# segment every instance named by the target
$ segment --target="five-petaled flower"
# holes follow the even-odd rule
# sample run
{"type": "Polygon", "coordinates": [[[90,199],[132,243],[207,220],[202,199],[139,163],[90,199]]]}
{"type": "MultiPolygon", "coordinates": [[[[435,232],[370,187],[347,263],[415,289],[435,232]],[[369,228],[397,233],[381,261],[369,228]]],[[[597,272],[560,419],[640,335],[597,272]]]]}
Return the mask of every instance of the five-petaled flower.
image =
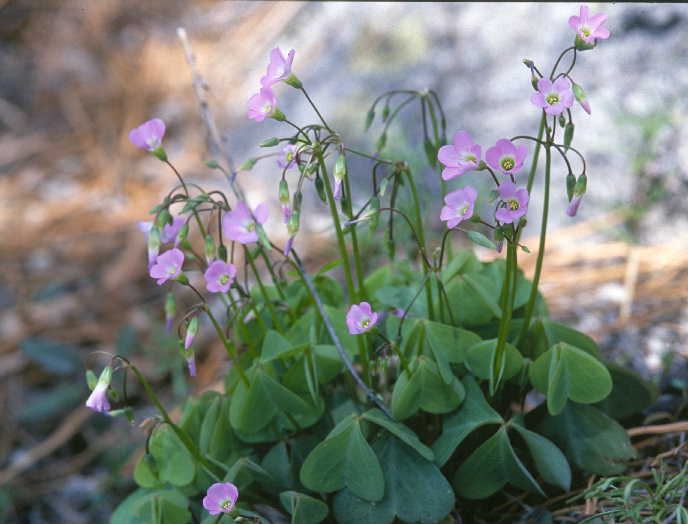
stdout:
{"type": "Polygon", "coordinates": [[[350,334],[361,334],[373,328],[377,322],[379,317],[378,313],[373,312],[369,303],[367,302],[362,302],[359,304],[355,304],[351,306],[346,316],[346,322],[350,334]]]}
{"type": "Polygon", "coordinates": [[[171,279],[178,277],[181,273],[184,260],[184,254],[180,249],[174,248],[163,253],[157,257],[155,263],[150,269],[150,277],[157,279],[157,284],[161,285],[171,279]]]}
{"type": "Polygon", "coordinates": [[[297,155],[297,146],[293,144],[287,144],[282,150],[281,156],[277,158],[277,163],[279,167],[286,170],[290,169],[296,165],[297,155]]]}
{"type": "Polygon", "coordinates": [[[286,79],[290,76],[295,53],[294,49],[290,50],[286,59],[279,47],[275,47],[270,53],[270,61],[268,65],[266,76],[262,77],[261,84],[264,87],[269,87],[278,82],[286,79]]]}
{"type": "Polygon", "coordinates": [[[257,224],[262,224],[266,222],[269,214],[267,203],[262,203],[257,206],[254,211],[254,216],[252,216],[250,210],[244,202],[238,202],[235,209],[225,214],[223,218],[223,232],[225,236],[231,240],[236,241],[242,244],[248,244],[257,242],[259,238],[256,230],[257,224]]]}
{"type": "Polygon", "coordinates": [[[524,161],[528,153],[526,146],[515,146],[509,139],[500,139],[494,146],[489,148],[486,152],[486,162],[494,169],[500,171],[505,174],[514,174],[520,170],[523,166],[524,161]]]}
{"type": "Polygon", "coordinates": [[[208,488],[207,493],[202,502],[205,509],[212,515],[217,515],[221,513],[230,513],[234,507],[238,498],[238,488],[233,484],[228,482],[226,483],[214,483],[208,488]]]}
{"type": "Polygon", "coordinates": [[[516,221],[527,213],[529,197],[528,191],[524,188],[519,188],[513,183],[508,181],[501,184],[498,188],[499,195],[501,203],[495,214],[495,218],[502,223],[512,223],[516,221]]]}
{"type": "Polygon", "coordinates": [[[268,117],[273,115],[277,108],[277,100],[271,88],[269,87],[262,87],[259,92],[248,99],[248,117],[258,122],[262,122],[268,117]]]}
{"type": "Polygon", "coordinates": [[[442,172],[442,179],[447,180],[462,175],[478,166],[481,158],[481,146],[474,143],[468,132],[464,131],[459,131],[454,135],[453,144],[442,146],[438,152],[437,158],[445,167],[442,172]]]}
{"type": "Polygon", "coordinates": [[[553,82],[545,78],[538,79],[538,91],[531,96],[531,102],[535,105],[544,109],[545,113],[549,115],[559,115],[572,106],[574,98],[571,81],[564,77],[560,77],[553,82]]]}
{"type": "Polygon", "coordinates": [[[149,151],[153,151],[159,148],[165,133],[165,124],[160,118],[155,118],[144,123],[130,131],[129,135],[129,139],[135,146],[149,151]]]}
{"type": "Polygon", "coordinates": [[[569,26],[575,30],[579,39],[588,44],[594,44],[596,39],[605,39],[609,38],[610,34],[609,30],[601,26],[607,21],[607,16],[601,13],[599,13],[591,17],[589,15],[589,7],[583,4],[580,8],[580,16],[571,16],[569,19],[569,26]]]}
{"type": "Polygon", "coordinates": [[[208,267],[204,275],[207,290],[212,293],[223,292],[228,292],[237,272],[236,268],[233,264],[225,262],[221,260],[214,260],[208,267]]]}
{"type": "Polygon", "coordinates": [[[96,385],[86,402],[87,407],[97,412],[106,413],[110,410],[110,406],[107,395],[107,391],[111,381],[113,371],[111,366],[106,366],[101,373],[96,385]]]}
{"type": "Polygon", "coordinates": [[[477,195],[477,191],[472,186],[466,186],[465,188],[456,190],[449,193],[445,196],[444,201],[446,205],[442,208],[440,216],[442,221],[447,221],[448,228],[454,228],[461,222],[468,219],[473,215],[474,207],[477,195]]]}

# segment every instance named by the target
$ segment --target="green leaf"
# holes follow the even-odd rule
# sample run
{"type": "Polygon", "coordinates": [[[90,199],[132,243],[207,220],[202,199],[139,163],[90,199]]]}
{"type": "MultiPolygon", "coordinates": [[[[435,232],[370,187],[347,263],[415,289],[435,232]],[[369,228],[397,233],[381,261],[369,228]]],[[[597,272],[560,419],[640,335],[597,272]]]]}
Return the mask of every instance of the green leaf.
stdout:
{"type": "MultiPolygon", "coordinates": [[[[311,351],[312,358],[317,369],[317,379],[319,384],[324,384],[332,380],[339,375],[343,368],[343,364],[335,347],[331,345],[317,345],[305,351],[311,351]]],[[[305,355],[300,355],[293,364],[282,377],[282,381],[285,386],[295,391],[302,392],[308,392],[307,378],[305,371],[305,355]]]]}
{"type": "Polygon", "coordinates": [[[282,505],[292,516],[291,524],[316,524],[324,520],[327,516],[329,512],[329,508],[324,502],[304,494],[293,491],[285,491],[280,494],[280,501],[282,505]]]}
{"type": "Polygon", "coordinates": [[[261,360],[265,362],[281,357],[285,353],[289,352],[293,347],[290,341],[276,331],[273,330],[269,330],[264,339],[261,352],[261,360]]]}
{"type": "Polygon", "coordinates": [[[611,393],[602,401],[595,405],[612,418],[621,419],[643,411],[654,403],[658,395],[657,387],[650,382],[643,380],[640,376],[628,369],[607,361],[606,365],[611,375],[613,386],[611,393]]]}
{"type": "Polygon", "coordinates": [[[178,490],[173,488],[165,488],[160,490],[139,489],[128,496],[116,509],[110,518],[110,524],[168,524],[186,524],[191,521],[191,515],[188,510],[188,498],[178,490]],[[168,520],[162,520],[164,516],[168,520]],[[153,508],[157,513],[153,513],[153,508]]]}
{"type": "Polygon", "coordinates": [[[536,389],[547,396],[548,411],[553,415],[560,413],[566,403],[567,398],[579,403],[589,404],[598,402],[606,397],[612,389],[612,382],[610,374],[604,364],[588,353],[580,349],[565,343],[558,343],[532,363],[529,369],[529,374],[531,382],[536,389]]]}
{"type": "Polygon", "coordinates": [[[498,251],[497,247],[491,240],[481,233],[474,231],[467,231],[466,233],[469,239],[476,244],[486,248],[494,250],[494,251],[498,251]]]}
{"type": "Polygon", "coordinates": [[[466,391],[466,398],[459,410],[443,418],[443,428],[442,433],[432,446],[436,457],[436,462],[440,467],[444,465],[462,441],[473,431],[486,424],[499,424],[503,422],[502,417],[487,403],[479,386],[471,375],[467,374],[462,381],[466,391]]]}
{"type": "Polygon", "coordinates": [[[483,266],[483,265],[477,258],[473,251],[468,249],[462,249],[453,255],[453,256],[449,262],[442,271],[441,277],[442,281],[445,285],[457,275],[462,275],[466,273],[480,272],[483,266]]]}
{"type": "Polygon", "coordinates": [[[184,486],[193,481],[196,470],[192,456],[169,425],[160,425],[156,429],[150,439],[149,444],[149,451],[154,458],[158,471],[158,476],[161,481],[170,483],[175,486],[184,486]]]}
{"type": "Polygon", "coordinates": [[[316,275],[313,280],[317,290],[323,303],[324,304],[336,307],[344,303],[343,293],[340,284],[333,278],[326,275],[316,275]]]}
{"type": "Polygon", "coordinates": [[[534,360],[554,345],[560,342],[565,342],[570,345],[582,349],[598,359],[600,354],[597,344],[588,336],[578,331],[563,324],[545,318],[535,320],[530,329],[529,334],[521,348],[526,356],[534,360]]]}
{"type": "Polygon", "coordinates": [[[21,342],[20,347],[21,352],[31,360],[43,367],[47,371],[59,375],[68,375],[77,371],[81,366],[81,359],[77,350],[72,346],[64,344],[44,338],[34,337],[25,339],[21,342]]]}
{"type": "Polygon", "coordinates": [[[512,421],[511,427],[517,431],[525,441],[529,451],[534,460],[537,471],[545,482],[559,487],[565,491],[569,491],[571,483],[571,470],[567,460],[563,453],[552,442],[540,435],[527,429],[520,423],[512,421]]]}
{"type": "Polygon", "coordinates": [[[267,483],[269,488],[280,491],[296,487],[296,479],[287,447],[286,442],[277,442],[268,452],[263,458],[261,462],[261,467],[268,472],[271,478],[267,483]]]}
{"type": "MultiPolygon", "coordinates": [[[[455,364],[464,363],[466,350],[480,342],[480,337],[474,333],[470,331],[440,323],[429,321],[425,321],[425,328],[426,340],[439,366],[441,366],[440,361],[445,361],[449,363],[455,364]]],[[[442,366],[440,370],[442,373],[442,366]]]]}
{"type": "Polygon", "coordinates": [[[227,472],[223,480],[225,482],[231,482],[236,485],[240,492],[255,482],[269,483],[274,481],[269,472],[247,457],[242,457],[236,461],[227,472]]]}
{"type": "Polygon", "coordinates": [[[381,467],[377,458],[361,432],[359,421],[352,416],[345,419],[333,429],[326,439],[314,448],[305,460],[300,473],[300,479],[304,486],[314,491],[329,493],[348,487],[353,493],[366,500],[375,501],[382,499],[384,492],[384,480],[381,467]]]}
{"type": "Polygon", "coordinates": [[[455,276],[445,287],[454,318],[459,325],[477,326],[486,324],[496,317],[501,317],[501,312],[494,298],[494,287],[487,277],[473,272],[455,276]]]}
{"type": "MultiPolygon", "coordinates": [[[[324,308],[343,347],[351,358],[356,358],[358,345],[357,345],[356,336],[349,333],[346,323],[346,314],[347,312],[345,308],[336,308],[326,305],[325,304],[324,308]]],[[[330,336],[327,334],[325,343],[334,345],[334,341],[332,341],[330,336]]]]}
{"type": "Polygon", "coordinates": [[[384,428],[397,437],[406,444],[411,447],[427,460],[434,461],[434,455],[433,451],[422,443],[414,431],[402,423],[394,421],[378,408],[374,408],[362,414],[362,418],[384,428]]]}
{"type": "Polygon", "coordinates": [[[548,415],[538,427],[538,431],[550,439],[562,449],[568,458],[580,468],[591,473],[602,475],[615,475],[624,471],[626,467],[623,461],[635,457],[636,453],[624,428],[599,410],[591,406],[572,402],[568,402],[562,412],[556,416],[548,415]]]}
{"type": "Polygon", "coordinates": [[[418,356],[413,364],[399,376],[393,390],[391,408],[395,417],[401,420],[411,417],[420,409],[432,413],[439,414],[451,411],[460,405],[466,395],[462,383],[454,376],[451,384],[446,384],[440,375],[436,363],[424,356],[418,356]]]}
{"type": "Polygon", "coordinates": [[[405,309],[413,302],[409,314],[410,316],[419,317],[427,316],[427,309],[424,291],[414,301],[414,297],[418,294],[418,287],[420,283],[412,286],[406,285],[393,285],[382,287],[375,292],[375,298],[384,306],[388,308],[398,308],[405,309]]]}
{"type": "Polygon", "coordinates": [[[497,432],[478,448],[465,460],[457,471],[454,478],[454,486],[460,496],[470,499],[485,499],[496,492],[508,483],[530,492],[544,494],[538,483],[527,470],[515,453],[508,438],[506,426],[502,426],[497,432]]]}
{"type": "Polygon", "coordinates": [[[137,463],[134,472],[134,480],[141,488],[157,488],[162,487],[163,484],[160,480],[155,470],[157,469],[155,462],[152,456],[148,454],[143,454],[137,463]]]}
{"type": "MultiPolygon", "coordinates": [[[[478,377],[485,380],[490,379],[490,368],[492,360],[497,344],[497,338],[480,342],[467,350],[465,362],[470,371],[478,377]]],[[[506,342],[505,347],[505,355],[506,361],[503,379],[507,380],[518,374],[522,369],[524,365],[523,358],[518,350],[512,345],[506,342]]]]}
{"type": "Polygon", "coordinates": [[[419,522],[423,524],[432,524],[442,521],[451,511],[454,506],[455,499],[451,486],[437,467],[413,451],[393,436],[376,442],[374,448],[383,468],[385,483],[385,497],[379,502],[369,502],[357,496],[347,488],[334,497],[333,510],[336,520],[341,524],[391,524],[396,518],[404,522],[419,522]]]}
{"type": "Polygon", "coordinates": [[[329,262],[320,268],[316,273],[316,275],[322,275],[341,265],[342,263],[342,259],[340,258],[341,259],[336,259],[330,262],[329,262]]]}

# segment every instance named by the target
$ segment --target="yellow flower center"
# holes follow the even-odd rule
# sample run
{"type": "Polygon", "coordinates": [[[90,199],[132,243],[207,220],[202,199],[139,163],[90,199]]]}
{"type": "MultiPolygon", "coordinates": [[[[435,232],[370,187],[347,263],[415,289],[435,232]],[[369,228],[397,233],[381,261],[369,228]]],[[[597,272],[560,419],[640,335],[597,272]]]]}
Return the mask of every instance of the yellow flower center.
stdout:
{"type": "Polygon", "coordinates": [[[520,206],[518,201],[514,199],[511,199],[506,202],[509,209],[513,211],[518,210],[520,206]]]}
{"type": "Polygon", "coordinates": [[[256,226],[255,222],[249,222],[251,223],[247,224],[246,229],[247,232],[251,232],[255,230],[256,226]]]}
{"type": "Polygon", "coordinates": [[[286,159],[289,163],[290,162],[294,159],[294,153],[292,152],[288,152],[286,155],[286,159]]]}
{"type": "Polygon", "coordinates": [[[546,98],[546,102],[550,105],[552,105],[559,102],[560,100],[559,95],[555,93],[550,93],[546,98]]]}
{"type": "Polygon", "coordinates": [[[363,329],[364,329],[368,328],[371,322],[372,321],[368,318],[366,318],[362,320],[360,324],[363,329]]]}
{"type": "Polygon", "coordinates": [[[470,205],[466,203],[461,206],[462,207],[457,208],[457,213],[459,216],[463,216],[467,213],[469,206],[470,205]]]}
{"type": "Polygon", "coordinates": [[[581,29],[581,33],[584,35],[582,36],[588,37],[591,35],[591,31],[589,28],[585,27],[584,27],[582,28],[581,29]]]}
{"type": "Polygon", "coordinates": [[[230,499],[228,499],[224,501],[221,506],[223,510],[228,510],[230,509],[232,505],[232,500],[230,499]]]}
{"type": "Polygon", "coordinates": [[[229,280],[229,275],[225,274],[224,274],[219,277],[219,282],[221,285],[225,285],[229,280]]]}
{"type": "Polygon", "coordinates": [[[272,111],[272,105],[269,103],[267,103],[263,106],[262,111],[263,113],[268,114],[272,111]]]}
{"type": "Polygon", "coordinates": [[[510,158],[508,157],[501,160],[501,166],[505,171],[509,171],[514,168],[515,164],[514,158],[510,158]]]}
{"type": "Polygon", "coordinates": [[[477,163],[477,159],[475,155],[471,154],[468,154],[464,156],[464,161],[466,162],[470,162],[477,163]]]}

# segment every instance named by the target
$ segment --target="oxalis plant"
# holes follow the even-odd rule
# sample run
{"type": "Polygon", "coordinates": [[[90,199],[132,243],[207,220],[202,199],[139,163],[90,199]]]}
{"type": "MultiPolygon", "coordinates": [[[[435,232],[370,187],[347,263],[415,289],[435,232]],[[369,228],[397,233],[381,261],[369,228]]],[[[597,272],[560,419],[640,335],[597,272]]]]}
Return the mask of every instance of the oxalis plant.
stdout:
{"type": "Polygon", "coordinates": [[[261,147],[281,149],[247,161],[237,172],[213,159],[206,166],[225,173],[229,194],[187,182],[161,146],[166,125],[157,118],[131,131],[131,143],[150,152],[169,167],[179,182],[153,211],[154,220],[141,226],[147,235],[150,276],[171,289],[165,307],[167,328],[178,333],[180,353],[192,378],[195,374],[194,338],[200,329],[215,331],[231,362],[224,390],[187,398],[179,421],[174,421],[142,373],[126,358],[115,355],[97,378],[89,371],[90,408],[112,415],[132,413],[124,388],[114,388],[113,374],[132,375],[160,414],[148,422],[146,448],[133,473],[140,488],[118,506],[112,523],[262,522],[339,523],[450,522],[459,517],[470,521],[475,502],[503,492],[528,496],[535,507],[546,495],[569,489],[575,474],[619,475],[634,451],[622,426],[614,420],[646,408],[650,389],[632,373],[602,362],[596,342],[584,334],[550,319],[538,286],[542,268],[552,182],[565,187],[569,202],[567,213],[575,216],[588,183],[584,155],[573,146],[575,101],[589,114],[585,92],[572,76],[578,55],[610,36],[602,14],[591,16],[584,5],[569,21],[576,42],[562,51],[549,72],[526,59],[534,94],[523,102],[542,114],[536,134],[500,138],[483,153],[466,130],[446,142],[447,119],[434,91],[393,90],[377,98],[366,117],[367,130],[381,115],[382,129],[373,154],[352,149],[326,119],[292,70],[295,53],[274,49],[259,91],[248,100],[248,117],[258,122],[271,118],[283,123],[287,136],[264,140],[261,147]],[[417,188],[417,176],[406,161],[385,156],[388,129],[401,111],[415,101],[419,107],[426,158],[438,175],[444,200],[423,208],[417,188]],[[301,222],[303,191],[311,184],[330,213],[339,257],[314,274],[307,271],[293,244],[301,222]],[[289,240],[278,246],[267,235],[268,203],[250,207],[239,184],[242,173],[268,157],[277,163],[279,201],[289,240]],[[543,206],[537,260],[532,282],[518,268],[519,253],[533,184],[544,154],[543,206]],[[300,91],[318,119],[306,125],[290,121],[276,102],[281,83],[300,91]],[[370,164],[370,198],[354,201],[347,161],[353,156],[363,157],[370,164]],[[388,262],[367,269],[362,251],[364,234],[376,238],[382,220],[388,262]],[[451,239],[459,234],[507,256],[483,263],[469,250],[454,250],[451,239]],[[471,185],[451,190],[452,181],[474,170],[496,185],[482,200],[471,185]],[[447,224],[441,238],[427,241],[425,219],[438,216],[447,224]],[[399,237],[414,244],[409,260],[396,256],[399,237]],[[194,299],[178,307],[173,292],[181,287],[194,299]],[[343,274],[343,284],[328,274],[336,268],[343,274]]]}

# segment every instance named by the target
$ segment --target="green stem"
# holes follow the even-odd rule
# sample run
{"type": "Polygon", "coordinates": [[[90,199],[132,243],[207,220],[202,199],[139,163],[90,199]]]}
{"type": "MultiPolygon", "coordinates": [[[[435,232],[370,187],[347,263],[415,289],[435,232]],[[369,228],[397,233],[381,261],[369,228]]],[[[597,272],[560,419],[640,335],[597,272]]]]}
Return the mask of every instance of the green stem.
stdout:
{"type": "Polygon", "coordinates": [[[332,130],[323,117],[317,107],[312,100],[303,86],[300,89],[303,93],[308,101],[315,111],[326,129],[329,131],[333,132],[332,130]]]}
{"type": "Polygon", "coordinates": [[[155,406],[162,416],[165,423],[169,425],[177,436],[197,462],[207,469],[212,475],[214,465],[205,458],[185,431],[184,431],[172,421],[167,411],[159,400],[149,383],[136,366],[123,359],[127,366],[135,375],[144,388],[145,392],[149,399],[155,406]]]}
{"type": "Polygon", "coordinates": [[[259,249],[262,257],[269,272],[274,285],[279,295],[281,300],[286,301],[286,296],[283,291],[279,280],[277,276],[274,271],[271,261],[265,250],[261,245],[259,249]]]}
{"type": "Polygon", "coordinates": [[[505,365],[505,349],[510,326],[512,313],[516,278],[516,267],[517,245],[508,240],[507,249],[507,255],[504,281],[500,297],[500,307],[502,311],[502,315],[499,326],[497,343],[490,370],[490,390],[491,396],[495,394],[499,387],[505,365]]]}
{"type": "Polygon", "coordinates": [[[538,251],[534,275],[532,281],[532,286],[528,302],[527,303],[524,318],[524,322],[517,341],[517,346],[521,343],[527,332],[532,318],[534,307],[537,297],[538,287],[542,268],[545,249],[546,234],[548,217],[551,161],[551,148],[548,143],[545,147],[546,159],[545,168],[544,197],[541,227],[538,251]]]}
{"type": "Polygon", "coordinates": [[[236,349],[232,344],[225,336],[219,323],[208,307],[206,306],[205,310],[215,329],[217,334],[224,346],[229,357],[232,361],[245,385],[248,387],[250,384],[243,368],[236,360],[236,349]]]}
{"type": "Polygon", "coordinates": [[[543,135],[546,122],[546,115],[543,113],[540,121],[535,149],[533,159],[528,177],[527,186],[527,190],[530,195],[533,186],[534,178],[537,168],[539,157],[541,145],[542,135],[543,135]]]}
{"type": "Polygon", "coordinates": [[[247,248],[245,248],[245,257],[248,261],[251,268],[254,273],[258,285],[264,300],[265,304],[268,309],[274,327],[283,331],[283,327],[279,321],[275,310],[271,300],[263,283],[258,270],[251,254],[247,248]]]}
{"type": "MultiPolygon", "coordinates": [[[[355,226],[350,228],[355,271],[359,290],[359,297],[363,300],[368,300],[368,295],[364,283],[364,275],[357,236],[357,230],[355,226]]],[[[350,186],[349,175],[347,174],[344,178],[346,197],[346,213],[349,220],[353,220],[354,218],[352,204],[352,195],[350,186]]]]}
{"type": "MultiPolygon", "coordinates": [[[[421,252],[425,254],[425,240],[420,201],[418,195],[416,186],[410,171],[408,168],[404,169],[409,185],[413,201],[416,218],[418,240],[420,244],[421,252]]],[[[426,286],[426,301],[429,320],[434,320],[434,314],[432,288],[431,282],[426,278],[425,288],[426,286]]],[[[430,270],[424,264],[424,272],[426,276],[430,270]]]]}

